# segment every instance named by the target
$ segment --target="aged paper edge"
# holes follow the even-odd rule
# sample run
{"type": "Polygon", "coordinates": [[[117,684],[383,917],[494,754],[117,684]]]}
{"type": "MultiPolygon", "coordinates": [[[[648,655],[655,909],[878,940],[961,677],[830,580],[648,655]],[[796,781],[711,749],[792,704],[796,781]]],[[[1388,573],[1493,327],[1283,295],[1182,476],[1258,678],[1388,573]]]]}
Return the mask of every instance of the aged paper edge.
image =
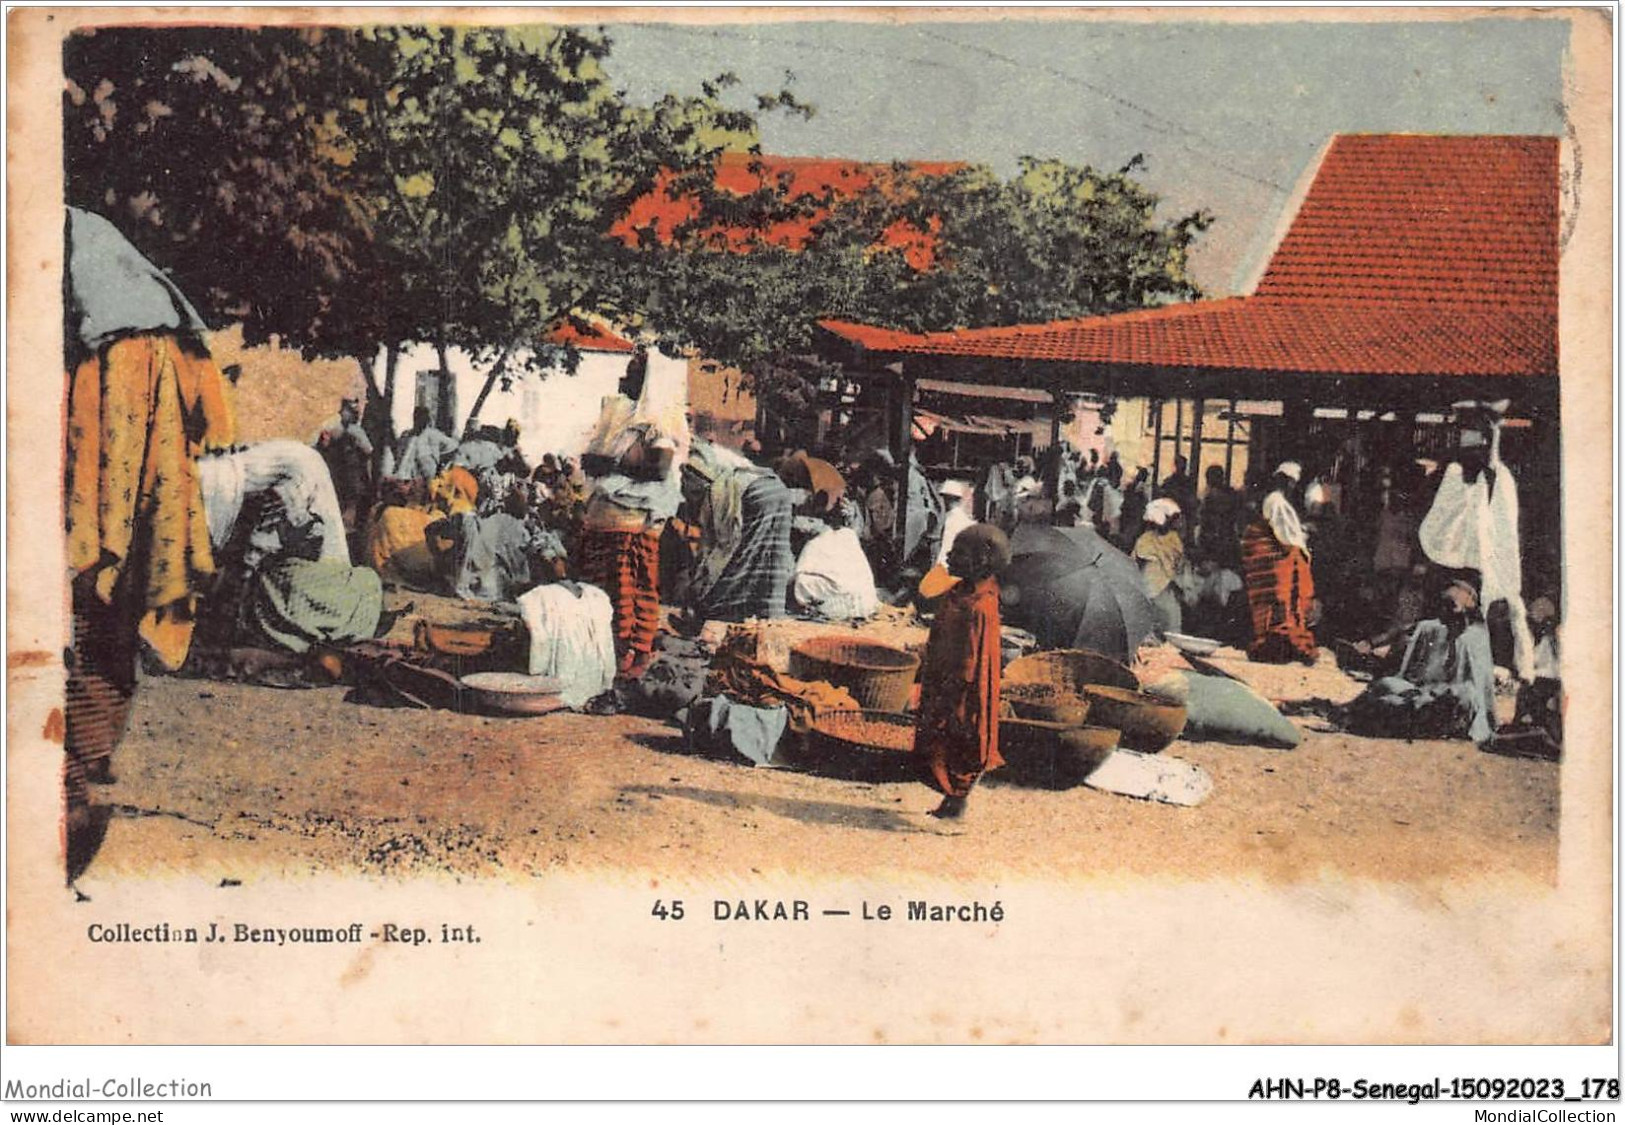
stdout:
{"type": "MultiPolygon", "coordinates": [[[[1612,481],[1611,288],[1612,155],[1611,22],[1603,10],[1413,9],[666,9],[125,9],[15,10],[10,13],[8,276],[8,611],[8,1037],[12,1043],[539,1042],[1606,1042],[1612,1025],[1612,683],[1610,672],[1612,481]],[[197,966],[190,977],[157,958],[89,959],[76,937],[84,923],[58,877],[58,746],[41,737],[51,708],[61,706],[61,653],[66,626],[61,540],[59,489],[28,487],[61,459],[59,41],[69,29],[107,23],[536,22],[552,16],[563,22],[620,21],[1099,19],[1245,22],[1561,18],[1572,20],[1568,108],[1584,170],[1580,210],[1562,265],[1565,622],[1570,688],[1558,887],[1544,888],[1487,879],[1441,890],[1330,881],[1283,887],[1240,881],[1127,885],[1080,881],[997,883],[1008,908],[1050,916],[1010,933],[977,984],[923,1006],[938,983],[917,954],[892,944],[804,941],[794,949],[795,969],[763,978],[740,969],[774,952],[766,941],[735,939],[724,956],[699,941],[650,956],[646,935],[618,924],[646,902],[644,872],[553,878],[536,887],[316,880],[257,888],[254,908],[267,916],[313,917],[327,907],[374,918],[399,910],[477,917],[512,930],[523,913],[566,920],[527,940],[523,958],[465,958],[435,976],[364,953],[353,962],[268,960],[197,966]],[[1086,983],[1034,973],[1030,959],[1054,933],[1074,934],[1103,942],[1154,939],[1135,956],[1160,968],[1156,979],[1108,956],[1086,983]],[[549,1015],[521,1022],[465,1000],[508,993],[548,999],[549,1015]],[[1219,948],[1193,941],[1191,921],[1217,908],[1240,920],[1219,948]],[[1325,1006],[1303,1011],[1293,978],[1313,971],[1325,1006]],[[1237,982],[1220,1015],[1192,999],[1212,996],[1214,977],[1237,982]],[[581,984],[565,989],[542,967],[572,964],[581,984]]],[[[210,889],[182,880],[127,880],[116,897],[146,910],[183,909],[210,889]]],[[[941,940],[929,962],[965,955],[963,940],[941,940]]]]}

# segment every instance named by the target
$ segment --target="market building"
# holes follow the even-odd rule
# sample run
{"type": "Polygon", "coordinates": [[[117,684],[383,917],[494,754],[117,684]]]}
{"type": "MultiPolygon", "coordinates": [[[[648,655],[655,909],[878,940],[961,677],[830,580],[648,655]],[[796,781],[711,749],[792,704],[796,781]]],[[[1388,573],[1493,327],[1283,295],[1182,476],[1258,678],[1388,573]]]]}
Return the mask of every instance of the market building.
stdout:
{"type": "Polygon", "coordinates": [[[1340,135],[1327,144],[1259,279],[1248,294],[1041,324],[912,333],[835,320],[821,321],[823,354],[843,364],[852,388],[835,412],[886,416],[885,440],[900,463],[907,462],[933,382],[1025,389],[1049,396],[1052,441],[1071,420],[1073,445],[1111,444],[1129,469],[1143,463],[1159,481],[1184,454],[1197,481],[1209,465],[1222,464],[1232,485],[1240,485],[1287,457],[1338,478],[1355,511],[1370,487],[1363,470],[1401,456],[1437,462],[1456,442],[1453,404],[1466,400],[1509,400],[1501,455],[1517,476],[1525,503],[1526,560],[1555,582],[1559,469],[1557,280],[1560,230],[1560,139],[1546,136],[1340,135]]]}

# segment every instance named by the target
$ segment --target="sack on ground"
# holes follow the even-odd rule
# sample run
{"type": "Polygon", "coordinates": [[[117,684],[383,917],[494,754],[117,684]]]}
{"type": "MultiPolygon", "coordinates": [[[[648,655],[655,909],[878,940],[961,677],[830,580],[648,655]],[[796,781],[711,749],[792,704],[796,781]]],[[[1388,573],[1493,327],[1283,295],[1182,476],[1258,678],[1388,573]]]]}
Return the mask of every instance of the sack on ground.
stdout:
{"type": "Polygon", "coordinates": [[[1246,685],[1227,677],[1190,672],[1175,672],[1146,686],[1145,692],[1187,705],[1187,719],[1181,738],[1192,741],[1218,741],[1292,750],[1301,743],[1302,733],[1271,704],[1246,685]]]}

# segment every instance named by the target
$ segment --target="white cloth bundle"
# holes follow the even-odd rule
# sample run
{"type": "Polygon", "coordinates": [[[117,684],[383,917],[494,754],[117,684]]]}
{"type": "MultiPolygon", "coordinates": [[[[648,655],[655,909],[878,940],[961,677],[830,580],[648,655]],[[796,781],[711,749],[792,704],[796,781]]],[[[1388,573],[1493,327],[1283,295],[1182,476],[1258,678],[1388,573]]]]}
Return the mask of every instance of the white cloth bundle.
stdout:
{"type": "Polygon", "coordinates": [[[212,544],[217,548],[226,544],[249,496],[268,491],[274,493],[291,525],[302,528],[317,520],[321,526],[321,559],[350,562],[341,511],[328,468],[318,451],[295,440],[276,440],[256,444],[240,452],[202,457],[198,461],[201,489],[212,544]]]}
{"type": "Polygon", "coordinates": [[[808,542],[797,560],[792,581],[792,596],[797,604],[825,619],[840,620],[870,617],[879,610],[879,603],[872,570],[856,532],[849,527],[827,531],[808,542]]]}
{"type": "Polygon", "coordinates": [[[518,597],[518,605],[530,635],[529,674],[553,678],[561,684],[560,696],[567,706],[576,709],[612,687],[616,669],[612,624],[612,607],[608,596],[596,586],[579,585],[579,595],[567,585],[558,583],[539,586],[518,597]]]}

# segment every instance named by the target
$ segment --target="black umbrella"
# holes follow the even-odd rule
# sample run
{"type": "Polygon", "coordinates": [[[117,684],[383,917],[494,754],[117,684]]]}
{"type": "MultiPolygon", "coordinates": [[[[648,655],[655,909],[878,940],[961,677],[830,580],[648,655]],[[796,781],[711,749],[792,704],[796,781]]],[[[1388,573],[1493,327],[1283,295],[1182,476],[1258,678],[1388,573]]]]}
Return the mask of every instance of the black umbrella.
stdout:
{"type": "Polygon", "coordinates": [[[1013,560],[1001,578],[1003,620],[1034,634],[1043,648],[1084,648],[1127,662],[1132,660],[1140,644],[1154,629],[1154,614],[1139,569],[1133,561],[1087,527],[1063,528],[1024,524],[1017,529],[1012,541],[1013,560]]]}

